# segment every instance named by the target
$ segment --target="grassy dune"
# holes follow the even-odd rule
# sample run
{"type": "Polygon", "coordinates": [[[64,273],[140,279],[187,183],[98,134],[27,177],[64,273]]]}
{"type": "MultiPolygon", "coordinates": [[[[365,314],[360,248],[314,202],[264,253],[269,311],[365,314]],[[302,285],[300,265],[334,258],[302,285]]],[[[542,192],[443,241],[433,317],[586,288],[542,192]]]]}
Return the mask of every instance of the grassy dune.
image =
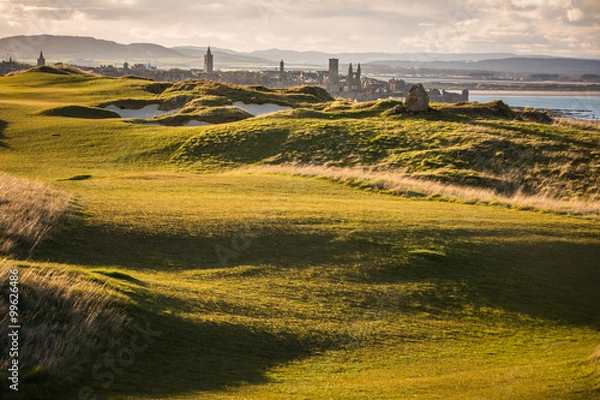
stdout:
{"type": "Polygon", "coordinates": [[[509,195],[503,195],[491,189],[475,187],[468,187],[433,181],[412,178],[403,173],[383,172],[374,171],[362,168],[337,168],[317,166],[288,164],[256,166],[241,169],[242,171],[297,175],[329,180],[351,186],[406,197],[440,201],[461,202],[469,204],[482,204],[520,209],[580,215],[597,219],[600,215],[600,202],[586,201],[575,199],[564,200],[546,195],[529,195],[519,192],[509,195]]]}
{"type": "MultiPolygon", "coordinates": [[[[390,116],[385,112],[395,104],[387,101],[357,105],[325,99],[307,89],[266,93],[269,102],[294,101],[294,110],[207,128],[150,126],[119,119],[96,120],[39,115],[42,109],[74,105],[93,107],[120,99],[148,101],[180,95],[191,96],[197,107],[223,107],[241,93],[264,92],[262,88],[244,89],[200,83],[174,89],[145,81],[35,72],[0,78],[0,120],[4,121],[0,151],[0,169],[18,177],[45,181],[61,193],[72,193],[80,209],[73,219],[36,248],[28,260],[11,257],[2,268],[17,267],[29,279],[57,279],[55,285],[76,286],[88,301],[77,305],[68,289],[25,293],[32,299],[62,297],[65,305],[56,325],[70,337],[100,338],[93,347],[85,340],[73,347],[87,352],[70,372],[72,381],[43,396],[39,389],[53,382],[51,375],[33,372],[44,363],[32,357],[30,377],[22,384],[36,398],[181,399],[371,399],[375,398],[524,399],[587,399],[600,397],[600,367],[598,363],[600,315],[600,238],[597,219],[534,211],[537,207],[491,207],[484,201],[447,201],[481,191],[497,196],[518,193],[576,201],[597,210],[597,127],[516,121],[496,115],[433,112],[422,116],[390,116]],[[114,310],[110,321],[101,312],[85,333],[68,332],[83,310],[114,310]],[[425,197],[385,195],[384,191],[405,190],[394,185],[410,185],[406,191],[424,192],[425,197]],[[463,195],[441,189],[473,191],[463,195]]],[[[69,360],[72,354],[54,351],[52,360],[69,360]]],[[[25,315],[33,328],[39,321],[32,315],[25,315]]]]}
{"type": "Polygon", "coordinates": [[[0,173],[0,254],[7,254],[15,252],[30,253],[47,235],[57,224],[64,220],[68,211],[70,196],[52,189],[44,184],[17,179],[5,173],[0,173]]]}
{"type": "MultiPolygon", "coordinates": [[[[108,289],[79,273],[74,273],[67,268],[52,268],[41,263],[28,266],[0,259],[0,279],[4,282],[9,282],[9,271],[17,269],[19,273],[20,310],[19,317],[24,326],[20,331],[21,344],[19,349],[20,377],[25,382],[20,385],[26,398],[39,398],[60,397],[80,384],[85,371],[80,367],[82,360],[119,346],[122,333],[128,329],[128,318],[124,310],[127,300],[114,291],[108,289]]],[[[8,288],[3,284],[1,292],[0,307],[2,314],[0,332],[3,338],[7,337],[11,323],[8,312],[8,288]]],[[[4,354],[0,361],[0,377],[7,383],[9,360],[4,354]]],[[[3,396],[11,392],[2,387],[3,396]]]]}

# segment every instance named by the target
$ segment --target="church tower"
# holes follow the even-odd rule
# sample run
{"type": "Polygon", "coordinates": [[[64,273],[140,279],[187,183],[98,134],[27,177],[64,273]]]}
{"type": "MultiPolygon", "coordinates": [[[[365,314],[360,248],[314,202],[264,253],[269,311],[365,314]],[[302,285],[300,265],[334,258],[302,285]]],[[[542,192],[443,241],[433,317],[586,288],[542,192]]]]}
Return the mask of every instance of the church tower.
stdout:
{"type": "Polygon", "coordinates": [[[351,92],[354,85],[354,75],[352,63],[350,63],[348,69],[347,79],[346,82],[348,88],[351,92]]]}
{"type": "Polygon", "coordinates": [[[37,60],[37,66],[44,66],[46,65],[46,61],[43,55],[42,51],[40,51],[40,54],[38,59],[37,60]]]}
{"type": "Polygon", "coordinates": [[[339,92],[339,59],[329,59],[329,65],[328,82],[329,90],[335,92],[339,92]]]}
{"type": "Polygon", "coordinates": [[[213,71],[213,58],[214,58],[211,52],[210,46],[209,46],[206,53],[204,57],[204,72],[207,73],[212,73],[213,71]]]}
{"type": "Polygon", "coordinates": [[[285,70],[285,65],[284,60],[281,60],[279,66],[279,80],[282,81],[284,80],[285,70]]]}

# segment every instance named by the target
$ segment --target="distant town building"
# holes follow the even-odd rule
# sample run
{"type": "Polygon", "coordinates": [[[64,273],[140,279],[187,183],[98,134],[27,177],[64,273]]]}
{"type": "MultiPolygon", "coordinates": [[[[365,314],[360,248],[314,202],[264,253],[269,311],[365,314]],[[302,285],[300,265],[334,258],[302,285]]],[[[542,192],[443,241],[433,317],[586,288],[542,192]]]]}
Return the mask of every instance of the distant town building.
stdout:
{"type": "Polygon", "coordinates": [[[7,60],[3,60],[0,64],[0,75],[3,75],[8,73],[30,68],[31,66],[26,64],[22,64],[17,62],[9,55],[7,60]]]}
{"type": "Polygon", "coordinates": [[[204,57],[204,72],[207,73],[212,73],[213,71],[214,63],[213,65],[214,58],[211,52],[210,46],[209,46],[206,53],[204,57]]]}
{"type": "Polygon", "coordinates": [[[428,90],[428,95],[431,101],[447,103],[466,102],[469,98],[469,91],[465,89],[459,93],[449,92],[445,90],[433,89],[428,90]]]}
{"type": "Polygon", "coordinates": [[[356,72],[353,71],[352,63],[350,63],[348,69],[348,73],[346,81],[347,90],[351,92],[357,92],[361,90],[361,67],[359,62],[356,72]]]}
{"type": "Polygon", "coordinates": [[[340,84],[339,79],[339,59],[331,58],[333,59],[329,59],[328,87],[331,92],[338,92],[340,84]]]}
{"type": "MultiPolygon", "coordinates": [[[[316,71],[286,70],[284,60],[280,60],[278,68],[261,71],[240,70],[236,71],[214,71],[213,64],[213,55],[209,47],[206,52],[205,59],[205,70],[197,69],[185,70],[174,68],[167,70],[163,70],[149,64],[136,64],[130,65],[126,61],[122,66],[105,65],[83,68],[98,74],[114,77],[128,75],[132,75],[160,81],[174,82],[189,79],[205,79],[238,85],[244,85],[263,86],[269,88],[284,88],[303,85],[318,85],[328,90],[332,96],[357,101],[365,101],[389,98],[402,98],[406,96],[411,85],[403,80],[394,78],[386,81],[362,75],[361,65],[357,64],[355,69],[353,64],[348,65],[348,75],[339,75],[339,59],[329,59],[329,70],[316,71]]],[[[469,94],[467,90],[458,93],[429,88],[428,94],[431,101],[440,102],[451,102],[468,101],[469,94]]],[[[27,67],[16,66],[13,60],[0,62],[0,74],[27,67]]]]}
{"type": "Polygon", "coordinates": [[[281,60],[279,64],[279,79],[280,81],[284,81],[285,79],[285,65],[283,60],[281,60]]]}
{"type": "Polygon", "coordinates": [[[46,65],[46,61],[43,55],[42,51],[40,51],[40,54],[38,59],[37,60],[37,66],[44,66],[46,65]]]}

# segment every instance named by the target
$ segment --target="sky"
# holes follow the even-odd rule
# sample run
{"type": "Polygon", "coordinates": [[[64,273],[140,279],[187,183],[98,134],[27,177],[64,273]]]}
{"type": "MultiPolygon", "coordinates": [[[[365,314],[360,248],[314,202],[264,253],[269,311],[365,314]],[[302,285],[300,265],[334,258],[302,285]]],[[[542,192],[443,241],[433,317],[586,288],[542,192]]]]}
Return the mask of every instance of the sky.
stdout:
{"type": "Polygon", "coordinates": [[[0,0],[0,37],[42,34],[88,36],[125,43],[151,42],[170,47],[184,45],[211,46],[247,52],[274,48],[304,51],[322,51],[331,53],[354,52],[389,52],[477,53],[500,52],[593,58],[600,58],[600,0],[343,0],[195,0],[0,0]]]}

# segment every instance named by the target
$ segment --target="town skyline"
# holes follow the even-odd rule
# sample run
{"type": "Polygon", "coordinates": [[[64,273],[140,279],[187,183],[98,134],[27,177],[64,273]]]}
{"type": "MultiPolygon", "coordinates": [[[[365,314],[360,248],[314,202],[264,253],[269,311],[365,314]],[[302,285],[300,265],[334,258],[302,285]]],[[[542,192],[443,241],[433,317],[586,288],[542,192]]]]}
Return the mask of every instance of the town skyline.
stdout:
{"type": "Polygon", "coordinates": [[[477,53],[502,52],[524,55],[540,54],[561,57],[600,58],[600,4],[592,0],[514,0],[508,1],[480,0],[437,2],[431,0],[394,2],[353,0],[324,2],[308,1],[300,3],[287,0],[267,0],[253,1],[239,0],[190,2],[178,0],[167,8],[160,2],[152,0],[132,0],[108,3],[97,0],[62,0],[52,4],[39,0],[0,0],[0,37],[38,34],[88,36],[125,43],[154,43],[168,47],[189,45],[231,49],[244,52],[276,48],[300,51],[353,52],[477,53]]]}

